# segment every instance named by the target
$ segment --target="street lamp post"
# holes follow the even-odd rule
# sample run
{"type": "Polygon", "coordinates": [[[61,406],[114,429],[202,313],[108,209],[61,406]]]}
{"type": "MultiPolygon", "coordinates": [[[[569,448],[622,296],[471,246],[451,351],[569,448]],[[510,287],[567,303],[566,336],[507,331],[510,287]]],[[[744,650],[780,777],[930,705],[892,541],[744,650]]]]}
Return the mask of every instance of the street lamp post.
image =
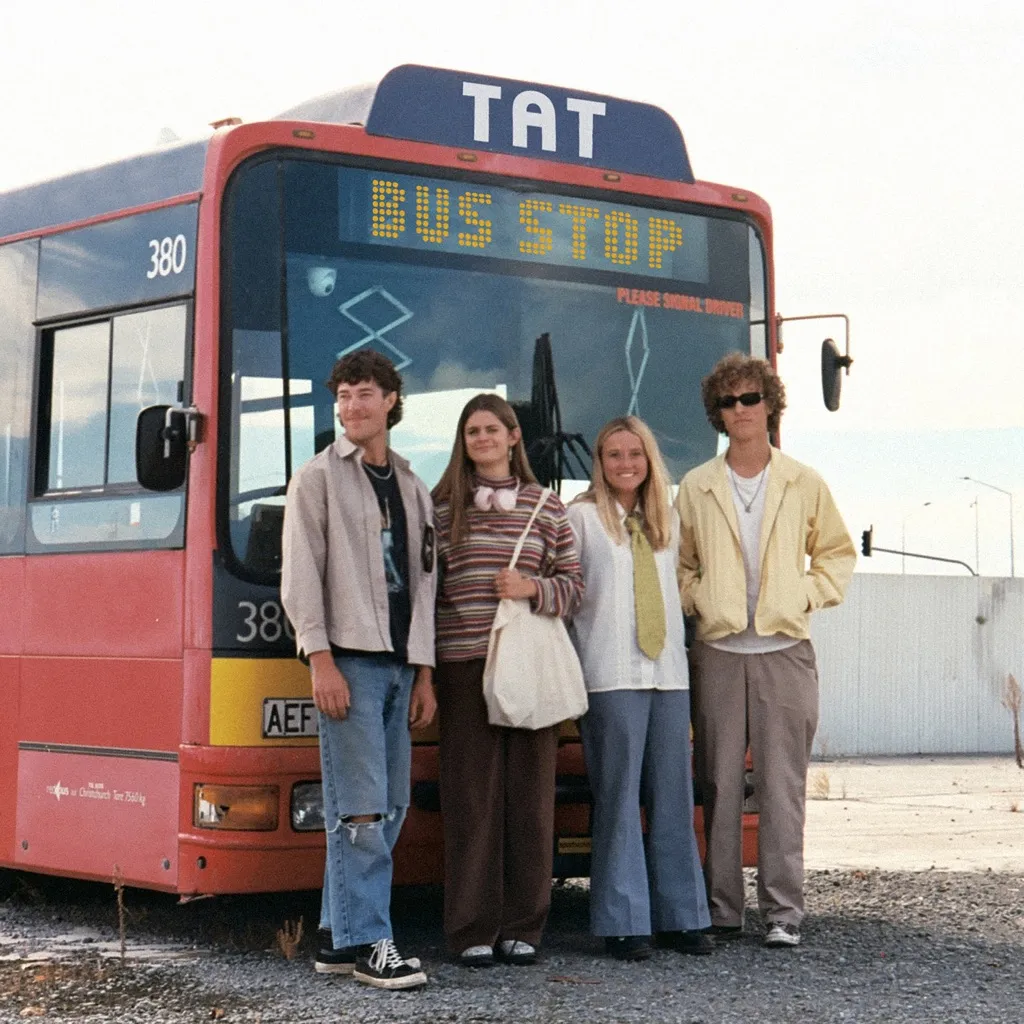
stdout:
{"type": "Polygon", "coordinates": [[[1009,499],[1010,529],[1010,574],[1011,578],[1015,578],[1014,545],[1014,516],[1013,493],[1005,489],[966,475],[961,478],[966,481],[970,481],[997,491],[1006,495],[1009,499]]]}
{"type": "MultiPolygon", "coordinates": [[[[906,552],[906,523],[909,518],[922,508],[932,505],[931,501],[927,501],[904,516],[902,521],[901,530],[901,552],[906,552]]],[[[905,554],[901,554],[901,573],[905,575],[905,554]]]]}
{"type": "Polygon", "coordinates": [[[979,497],[976,493],[975,499],[972,503],[975,513],[975,556],[976,554],[975,567],[976,571],[980,576],[980,555],[979,532],[979,497]]]}

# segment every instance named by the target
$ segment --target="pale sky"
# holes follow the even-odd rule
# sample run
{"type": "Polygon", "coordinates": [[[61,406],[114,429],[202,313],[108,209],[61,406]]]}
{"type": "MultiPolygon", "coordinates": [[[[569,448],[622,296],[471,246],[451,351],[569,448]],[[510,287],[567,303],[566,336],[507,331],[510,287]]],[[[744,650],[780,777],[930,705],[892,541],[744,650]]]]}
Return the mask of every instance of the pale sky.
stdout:
{"type": "MultiPolygon", "coordinates": [[[[1024,64],[1024,6],[1016,0],[847,2],[636,0],[630,5],[599,0],[521,0],[514,4],[395,0],[388,4],[186,0],[160,5],[141,0],[46,0],[0,7],[0,95],[4,95],[0,190],[151,148],[165,127],[184,139],[201,135],[210,121],[231,115],[257,121],[324,92],[375,79],[397,64],[413,62],[571,87],[654,103],[673,115],[683,130],[696,176],[753,190],[769,201],[774,214],[777,308],[785,315],[840,311],[851,316],[853,365],[839,414],[827,414],[817,394],[819,344],[838,324],[791,325],[779,368],[791,391],[782,437],[795,455],[814,462],[833,486],[853,534],[875,522],[877,543],[899,548],[900,534],[934,520],[935,531],[917,538],[938,553],[966,550],[975,562],[974,487],[956,479],[971,474],[1014,493],[1020,574],[1024,574],[1024,404],[1017,361],[1024,342],[1024,122],[1019,104],[1024,64]],[[976,447],[951,443],[949,433],[981,428],[976,447]]],[[[978,530],[984,574],[1008,574],[1008,498],[984,487],[978,530]]],[[[899,570],[899,561],[881,556],[861,567],[872,571],[899,570]]]]}

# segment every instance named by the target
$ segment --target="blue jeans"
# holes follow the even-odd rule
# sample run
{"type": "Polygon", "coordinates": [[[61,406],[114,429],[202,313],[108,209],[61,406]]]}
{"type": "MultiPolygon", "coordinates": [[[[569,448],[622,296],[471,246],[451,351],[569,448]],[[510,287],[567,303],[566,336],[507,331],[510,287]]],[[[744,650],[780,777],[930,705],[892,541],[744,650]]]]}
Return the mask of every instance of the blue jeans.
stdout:
{"type": "Polygon", "coordinates": [[[392,937],[390,914],[392,852],[410,801],[411,745],[408,717],[414,669],[389,653],[338,656],[335,663],[349,684],[351,700],[348,716],[342,721],[319,714],[319,740],[327,847],[321,909],[320,927],[331,931],[335,949],[366,944],[392,937]],[[375,816],[375,821],[351,822],[351,817],[375,816]]]}
{"type": "Polygon", "coordinates": [[[653,932],[702,929],[711,924],[695,833],[690,748],[690,706],[688,690],[617,690],[589,694],[589,712],[578,722],[593,796],[591,884],[591,931],[598,936],[649,935],[653,932]],[[647,826],[646,837],[641,828],[640,807],[643,801],[647,826]]]}

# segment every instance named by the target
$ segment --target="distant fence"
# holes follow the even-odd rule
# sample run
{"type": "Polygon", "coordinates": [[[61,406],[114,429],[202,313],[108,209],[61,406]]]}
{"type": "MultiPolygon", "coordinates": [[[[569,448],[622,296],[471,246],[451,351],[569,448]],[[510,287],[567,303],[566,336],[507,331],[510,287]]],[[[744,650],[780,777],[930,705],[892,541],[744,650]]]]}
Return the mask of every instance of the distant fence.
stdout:
{"type": "Polygon", "coordinates": [[[1001,702],[1008,672],[1024,687],[1024,579],[870,574],[856,574],[842,606],[814,614],[812,630],[821,681],[821,709],[814,756],[894,755],[918,753],[1012,753],[1012,718],[1001,702]]]}

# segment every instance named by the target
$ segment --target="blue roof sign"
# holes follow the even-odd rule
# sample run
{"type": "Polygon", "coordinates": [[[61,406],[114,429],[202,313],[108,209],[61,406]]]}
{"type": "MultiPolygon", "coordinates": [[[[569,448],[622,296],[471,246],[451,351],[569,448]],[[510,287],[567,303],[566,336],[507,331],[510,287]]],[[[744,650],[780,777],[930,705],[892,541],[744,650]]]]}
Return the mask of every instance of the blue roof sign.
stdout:
{"type": "Polygon", "coordinates": [[[391,70],[379,83],[365,128],[370,134],[577,164],[692,183],[694,179],[681,132],[672,118],[664,111],[651,105],[556,87],[414,65],[404,65],[391,70]]]}

